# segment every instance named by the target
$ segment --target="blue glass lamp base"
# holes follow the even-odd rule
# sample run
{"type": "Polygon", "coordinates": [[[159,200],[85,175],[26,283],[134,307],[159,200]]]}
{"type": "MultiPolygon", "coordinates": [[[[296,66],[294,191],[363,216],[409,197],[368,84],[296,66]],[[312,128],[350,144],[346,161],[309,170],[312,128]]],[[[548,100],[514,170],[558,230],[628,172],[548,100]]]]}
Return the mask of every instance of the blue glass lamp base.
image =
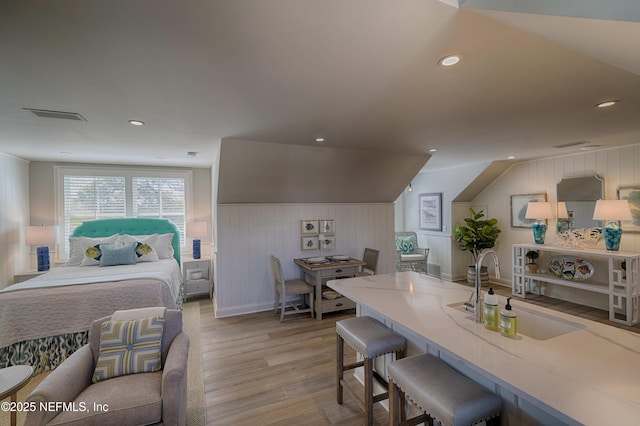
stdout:
{"type": "Polygon", "coordinates": [[[603,228],[603,238],[604,236],[606,250],[613,251],[618,251],[620,246],[621,237],[622,233],[622,229],[614,222],[611,222],[603,228]]]}
{"type": "Polygon", "coordinates": [[[37,247],[37,265],[38,271],[46,271],[50,269],[50,260],[49,247],[47,246],[37,247]]]}
{"type": "Polygon", "coordinates": [[[201,240],[197,239],[194,239],[193,242],[193,246],[192,255],[193,259],[200,259],[201,257],[201,240]]]}
{"type": "Polygon", "coordinates": [[[544,244],[547,227],[548,226],[544,223],[539,221],[532,225],[532,227],[534,238],[534,242],[537,244],[544,244]]]}

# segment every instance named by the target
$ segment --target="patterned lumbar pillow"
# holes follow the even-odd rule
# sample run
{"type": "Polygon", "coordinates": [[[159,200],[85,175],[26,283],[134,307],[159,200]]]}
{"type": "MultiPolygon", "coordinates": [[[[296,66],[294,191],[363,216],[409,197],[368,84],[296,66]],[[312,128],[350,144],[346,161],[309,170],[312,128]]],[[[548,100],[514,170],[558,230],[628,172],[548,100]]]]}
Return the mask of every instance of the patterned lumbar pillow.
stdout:
{"type": "Polygon", "coordinates": [[[121,247],[116,247],[102,244],[100,248],[102,252],[100,259],[100,267],[106,266],[127,265],[135,264],[137,260],[136,248],[136,244],[131,244],[121,247]]]}
{"type": "Polygon", "coordinates": [[[108,321],[103,323],[101,327],[99,356],[92,379],[93,383],[116,377],[138,373],[161,371],[162,367],[161,362],[161,343],[164,326],[164,316],[154,316],[135,320],[125,321],[108,321]]]}

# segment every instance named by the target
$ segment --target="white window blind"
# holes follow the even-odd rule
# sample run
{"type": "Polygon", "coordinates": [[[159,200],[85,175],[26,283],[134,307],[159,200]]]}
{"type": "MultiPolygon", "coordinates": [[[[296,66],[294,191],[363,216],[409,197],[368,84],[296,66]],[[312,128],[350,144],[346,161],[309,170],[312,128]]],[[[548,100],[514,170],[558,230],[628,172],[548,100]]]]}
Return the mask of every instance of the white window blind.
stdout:
{"type": "Polygon", "coordinates": [[[78,225],[87,220],[123,217],[144,217],[165,218],[171,220],[180,232],[181,245],[185,245],[185,232],[187,212],[187,200],[191,179],[191,172],[138,172],[131,170],[104,169],[101,173],[80,168],[59,168],[63,189],[62,210],[64,229],[65,252],[69,251],[68,239],[78,225]]]}

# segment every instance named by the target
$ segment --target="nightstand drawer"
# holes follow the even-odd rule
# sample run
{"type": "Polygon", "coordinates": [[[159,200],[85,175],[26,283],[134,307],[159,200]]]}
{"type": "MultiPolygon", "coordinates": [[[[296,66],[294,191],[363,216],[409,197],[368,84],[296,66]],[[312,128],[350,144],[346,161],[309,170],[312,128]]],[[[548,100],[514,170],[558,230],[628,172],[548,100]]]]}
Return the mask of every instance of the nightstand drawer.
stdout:
{"type": "Polygon", "coordinates": [[[208,294],[210,289],[210,284],[209,280],[201,279],[203,280],[190,280],[185,283],[185,295],[189,296],[197,294],[208,294]]]}
{"type": "Polygon", "coordinates": [[[322,313],[338,311],[348,309],[355,308],[356,304],[351,300],[345,297],[341,297],[334,299],[322,299],[322,313]]]}

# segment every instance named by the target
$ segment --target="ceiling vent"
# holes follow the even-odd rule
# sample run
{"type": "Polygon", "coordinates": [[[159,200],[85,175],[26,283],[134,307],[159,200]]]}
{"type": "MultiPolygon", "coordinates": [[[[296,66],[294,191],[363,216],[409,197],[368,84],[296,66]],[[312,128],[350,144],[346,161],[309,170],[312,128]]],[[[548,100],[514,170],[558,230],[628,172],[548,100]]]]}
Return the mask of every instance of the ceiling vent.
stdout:
{"type": "Polygon", "coordinates": [[[559,149],[571,147],[575,146],[588,144],[588,142],[586,141],[577,141],[575,142],[571,142],[552,146],[553,148],[557,148],[559,149]]]}
{"type": "Polygon", "coordinates": [[[83,116],[77,113],[72,112],[68,112],[47,110],[34,109],[28,108],[23,108],[23,109],[31,112],[37,116],[40,117],[63,119],[79,121],[87,121],[83,116]]]}

